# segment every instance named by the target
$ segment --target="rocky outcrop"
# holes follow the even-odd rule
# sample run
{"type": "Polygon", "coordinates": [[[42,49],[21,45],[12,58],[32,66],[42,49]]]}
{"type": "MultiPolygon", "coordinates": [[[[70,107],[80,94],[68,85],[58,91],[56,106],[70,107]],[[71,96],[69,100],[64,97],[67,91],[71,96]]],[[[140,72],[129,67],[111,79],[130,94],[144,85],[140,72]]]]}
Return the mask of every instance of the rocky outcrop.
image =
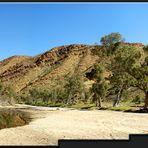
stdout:
{"type": "Polygon", "coordinates": [[[77,45],[73,44],[75,45],[63,46],[58,47],[51,49],[51,50],[44,53],[39,56],[35,59],[35,62],[38,66],[42,64],[49,63],[50,67],[51,66],[58,63],[68,57],[70,53],[77,54],[78,54],[79,51],[80,53],[80,49],[87,47],[87,45],[75,44],[77,45]]]}
{"type": "MultiPolygon", "coordinates": [[[[82,72],[86,73],[89,68],[100,58],[101,61],[101,57],[97,56],[98,51],[103,49],[101,45],[91,45],[77,44],[73,44],[71,45],[62,46],[56,47],[51,49],[46,52],[34,57],[16,56],[11,57],[2,61],[0,61],[0,80],[5,83],[12,84],[13,88],[16,89],[16,92],[23,90],[24,88],[26,89],[33,86],[36,87],[41,86],[41,87],[45,85],[45,84],[50,85],[52,80],[58,76],[61,77],[73,71],[79,70],[82,72]]],[[[144,45],[140,43],[122,43],[120,44],[124,44],[138,47],[139,49],[144,47],[144,45]]]]}

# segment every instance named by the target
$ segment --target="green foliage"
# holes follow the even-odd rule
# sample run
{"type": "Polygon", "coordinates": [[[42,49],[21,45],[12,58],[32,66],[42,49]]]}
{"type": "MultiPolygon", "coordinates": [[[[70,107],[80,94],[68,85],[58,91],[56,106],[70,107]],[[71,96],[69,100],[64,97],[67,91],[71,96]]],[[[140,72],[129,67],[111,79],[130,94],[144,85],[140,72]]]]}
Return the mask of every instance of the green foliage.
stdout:
{"type": "Polygon", "coordinates": [[[93,100],[96,101],[96,106],[98,106],[98,100],[99,102],[99,107],[101,107],[101,100],[106,96],[108,88],[108,85],[103,75],[104,71],[104,67],[102,65],[96,64],[94,67],[95,71],[94,69],[94,78],[95,82],[92,87],[92,90],[91,90],[94,94],[93,100]]]}
{"type": "Polygon", "coordinates": [[[128,88],[132,85],[134,86],[136,82],[134,78],[133,80],[133,76],[132,76],[127,72],[131,69],[138,64],[138,59],[140,58],[140,54],[137,50],[137,49],[127,46],[120,46],[116,51],[114,57],[111,62],[110,69],[112,71],[112,75],[110,77],[110,82],[113,86],[113,87],[117,89],[118,88],[123,87],[124,90],[128,88]]]}
{"type": "MultiPolygon", "coordinates": [[[[133,103],[138,103],[139,99],[141,102],[140,98],[130,95],[131,89],[135,89],[142,90],[147,97],[148,92],[148,59],[147,52],[148,46],[145,46],[142,50],[138,47],[127,44],[121,43],[125,41],[124,40],[121,34],[117,32],[107,35],[103,36],[100,41],[103,46],[96,45],[90,47],[91,53],[99,56],[98,60],[98,64],[95,64],[91,72],[86,72],[86,77],[82,75],[79,71],[74,72],[73,74],[69,74],[63,77],[57,77],[53,79],[54,84],[50,84],[48,88],[43,88],[41,89],[37,88],[29,90],[28,94],[21,95],[21,97],[26,103],[30,103],[35,105],[54,106],[64,106],[68,104],[75,106],[80,106],[77,104],[83,104],[85,109],[85,103],[87,104],[90,100],[98,106],[98,100],[100,106],[102,101],[107,99],[111,102],[115,98],[121,99],[122,103],[133,99],[133,103]],[[87,78],[92,80],[95,82],[89,92],[85,87],[84,82],[87,78]],[[103,73],[107,74],[109,71],[110,76],[105,77],[103,73]]],[[[0,85],[0,93],[4,92],[5,89],[0,85]]],[[[46,70],[47,66],[42,76],[50,71],[51,69],[46,70]]],[[[6,90],[5,94],[10,95],[6,90]]],[[[11,92],[10,89],[8,92],[11,92]]],[[[145,100],[147,100],[145,96],[145,100]]],[[[144,104],[148,104],[148,102],[144,104]]]]}
{"type": "Polygon", "coordinates": [[[104,49],[105,51],[104,47],[103,47],[99,45],[95,45],[93,49],[91,51],[93,55],[98,55],[99,57],[104,56],[105,56],[104,49]]]}
{"type": "Polygon", "coordinates": [[[108,108],[109,110],[116,111],[123,111],[126,112],[124,111],[133,112],[137,110],[137,108],[135,107],[131,107],[128,105],[129,106],[125,105],[123,105],[116,107],[112,107],[108,108]]]}
{"type": "MultiPolygon", "coordinates": [[[[107,84],[105,81],[101,81],[101,83],[98,79],[96,82],[96,83],[93,84],[92,88],[92,92],[94,92],[97,96],[97,97],[104,98],[107,92],[108,85],[107,84]]],[[[94,98],[96,99],[98,98],[94,98]]]]}
{"type": "MultiPolygon", "coordinates": [[[[140,51],[137,50],[137,48],[126,46],[119,46],[121,47],[116,50],[114,58],[111,64],[112,75],[111,78],[111,82],[113,85],[117,85],[118,88],[120,85],[124,86],[123,89],[126,89],[130,87],[136,87],[143,91],[144,92],[146,97],[145,100],[148,100],[147,96],[148,92],[148,78],[147,76],[148,72],[148,68],[147,57],[145,57],[145,60],[142,64],[140,61],[141,55],[140,51]]],[[[147,106],[148,106],[148,102],[144,104],[147,106]]]]}
{"type": "Polygon", "coordinates": [[[53,84],[47,88],[41,88],[43,89],[35,88],[30,89],[28,93],[21,95],[19,100],[21,100],[26,103],[29,104],[35,105],[52,106],[70,105],[78,103],[80,100],[84,102],[87,102],[87,98],[90,99],[91,97],[91,93],[86,90],[84,85],[83,76],[78,72],[75,73],[70,75],[70,74],[64,79],[63,79],[60,77],[56,77],[53,84]]]}
{"type": "Polygon", "coordinates": [[[25,99],[27,103],[34,105],[47,105],[52,96],[51,91],[46,89],[32,88],[34,89],[30,89],[29,91],[29,95],[24,96],[27,98],[25,99]]]}
{"type": "Polygon", "coordinates": [[[143,96],[138,95],[131,101],[134,102],[136,104],[140,104],[143,100],[143,96]]]}
{"type": "Polygon", "coordinates": [[[64,87],[67,95],[67,103],[70,103],[70,101],[73,105],[74,101],[74,100],[85,99],[85,91],[83,79],[82,75],[78,72],[75,73],[71,75],[64,80],[66,80],[65,85],[64,87]]]}
{"type": "Polygon", "coordinates": [[[51,99],[49,99],[53,102],[58,103],[65,103],[66,97],[67,99],[67,96],[65,88],[62,87],[64,86],[59,86],[61,85],[57,86],[56,86],[52,89],[51,90],[51,99]]]}
{"type": "MultiPolygon", "coordinates": [[[[24,103],[33,105],[42,106],[59,106],[58,102],[59,103],[64,103],[65,97],[66,99],[66,95],[65,88],[63,86],[64,84],[60,82],[60,81],[58,78],[56,81],[55,79],[55,84],[47,88],[48,87],[44,88],[32,88],[27,92],[23,94],[19,94],[18,97],[18,102],[20,103],[24,103]]],[[[61,104],[60,105],[61,107],[61,104]]]]}
{"type": "Polygon", "coordinates": [[[16,96],[16,94],[12,87],[9,85],[4,85],[1,81],[0,84],[0,97],[2,102],[6,102],[10,104],[13,104],[15,100],[16,96]]]}
{"type": "Polygon", "coordinates": [[[6,87],[7,92],[6,90],[6,95],[10,98],[15,98],[16,96],[16,94],[14,90],[11,86],[10,86],[6,87]]]}
{"type": "Polygon", "coordinates": [[[147,54],[148,52],[148,45],[145,45],[143,49],[147,54]]]}
{"type": "Polygon", "coordinates": [[[18,93],[17,96],[17,102],[22,104],[23,103],[27,104],[31,104],[32,100],[31,98],[30,100],[30,96],[29,92],[24,92],[22,93],[18,93]]]}
{"type": "Polygon", "coordinates": [[[1,82],[0,83],[0,94],[1,94],[3,90],[3,86],[1,82]]]}
{"type": "Polygon", "coordinates": [[[81,109],[91,109],[96,106],[95,105],[95,104],[86,103],[80,102],[82,103],[75,104],[71,106],[72,108],[81,109]]]}
{"type": "Polygon", "coordinates": [[[121,42],[124,42],[124,39],[123,39],[121,34],[117,32],[113,33],[112,33],[108,35],[103,36],[100,41],[103,46],[102,45],[102,50],[105,55],[109,56],[113,54],[115,53],[113,52],[115,52],[117,47],[119,46],[121,42]]]}
{"type": "Polygon", "coordinates": [[[100,41],[101,42],[103,46],[108,47],[113,44],[115,44],[115,43],[124,41],[124,39],[123,39],[121,34],[117,32],[113,33],[112,33],[108,35],[103,36],[100,41]]]}

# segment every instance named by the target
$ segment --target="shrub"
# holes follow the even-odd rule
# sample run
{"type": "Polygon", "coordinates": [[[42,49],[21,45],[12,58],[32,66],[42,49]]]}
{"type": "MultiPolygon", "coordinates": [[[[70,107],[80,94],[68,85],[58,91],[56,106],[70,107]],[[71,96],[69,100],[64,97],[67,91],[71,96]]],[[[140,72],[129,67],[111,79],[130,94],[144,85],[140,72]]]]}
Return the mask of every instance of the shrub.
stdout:
{"type": "Polygon", "coordinates": [[[0,96],[1,100],[0,100],[3,105],[8,104],[6,105],[14,104],[16,100],[15,101],[16,95],[16,94],[12,87],[9,85],[5,85],[0,82],[0,96]]]}
{"type": "Polygon", "coordinates": [[[148,45],[145,45],[143,49],[147,54],[148,52],[148,45]]]}
{"type": "Polygon", "coordinates": [[[133,103],[140,104],[143,100],[144,99],[141,95],[137,95],[132,101],[133,103]]]}

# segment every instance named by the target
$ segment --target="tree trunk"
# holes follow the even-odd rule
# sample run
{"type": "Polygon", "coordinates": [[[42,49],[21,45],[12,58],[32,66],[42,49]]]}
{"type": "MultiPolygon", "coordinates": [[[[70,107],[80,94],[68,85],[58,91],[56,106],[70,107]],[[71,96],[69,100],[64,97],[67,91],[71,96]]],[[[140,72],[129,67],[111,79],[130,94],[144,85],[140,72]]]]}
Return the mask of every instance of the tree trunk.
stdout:
{"type": "Polygon", "coordinates": [[[101,97],[95,96],[97,97],[96,100],[96,107],[101,107],[102,105],[101,101],[101,97]]]}
{"type": "Polygon", "coordinates": [[[148,110],[148,92],[145,92],[145,102],[144,109],[148,110]]]}
{"type": "Polygon", "coordinates": [[[101,97],[100,96],[98,102],[99,100],[99,107],[102,107],[101,101],[101,97]]]}
{"type": "Polygon", "coordinates": [[[96,99],[96,107],[98,107],[98,99],[96,99]]]}
{"type": "Polygon", "coordinates": [[[114,107],[118,106],[121,99],[123,90],[121,86],[121,90],[120,88],[119,90],[113,104],[113,108],[114,107]]]}
{"type": "Polygon", "coordinates": [[[98,97],[96,93],[94,93],[93,98],[94,102],[96,103],[96,107],[98,107],[98,97]]]}
{"type": "Polygon", "coordinates": [[[66,102],[66,105],[70,105],[71,97],[73,95],[69,94],[66,102]]]}

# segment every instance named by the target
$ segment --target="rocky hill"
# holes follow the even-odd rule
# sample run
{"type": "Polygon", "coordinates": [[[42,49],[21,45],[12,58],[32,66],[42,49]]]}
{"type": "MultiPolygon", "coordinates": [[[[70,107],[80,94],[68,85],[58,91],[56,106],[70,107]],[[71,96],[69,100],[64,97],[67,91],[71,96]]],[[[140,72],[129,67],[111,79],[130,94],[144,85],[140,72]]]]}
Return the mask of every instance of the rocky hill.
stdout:
{"type": "MultiPolygon", "coordinates": [[[[25,91],[30,88],[39,87],[47,87],[51,85],[57,77],[64,78],[67,74],[72,73],[78,70],[83,73],[85,73],[91,69],[94,64],[95,63],[102,58],[93,53],[97,51],[97,49],[95,45],[73,44],[74,45],[69,45],[52,48],[52,49],[46,52],[34,57],[18,56],[14,56],[9,58],[2,61],[0,61],[0,80],[6,84],[11,84],[12,86],[15,90],[17,92],[25,91]]],[[[132,46],[137,46],[139,49],[145,46],[140,43],[125,43],[123,44],[128,44],[132,46]]],[[[89,81],[85,82],[89,85],[91,85],[91,81],[89,81]]]]}
{"type": "Polygon", "coordinates": [[[82,73],[83,72],[89,68],[95,63],[98,58],[99,57],[92,54],[92,50],[94,49],[94,46],[86,45],[75,44],[75,45],[62,46],[54,48],[44,53],[34,57],[13,56],[0,62],[0,80],[6,84],[11,84],[12,86],[17,92],[22,91],[28,88],[37,86],[40,87],[47,86],[51,84],[54,78],[59,77],[57,76],[63,77],[67,74],[74,71],[79,69],[82,73]]]}

